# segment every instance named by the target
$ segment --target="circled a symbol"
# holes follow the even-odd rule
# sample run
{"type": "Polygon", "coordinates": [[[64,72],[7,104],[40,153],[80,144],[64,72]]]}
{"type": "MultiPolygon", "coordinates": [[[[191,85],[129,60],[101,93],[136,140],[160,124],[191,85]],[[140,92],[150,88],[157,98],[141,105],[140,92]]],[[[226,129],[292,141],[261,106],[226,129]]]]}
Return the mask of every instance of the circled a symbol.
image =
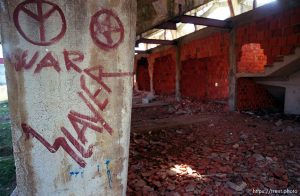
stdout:
{"type": "Polygon", "coordinates": [[[105,50],[116,48],[124,39],[124,28],[122,23],[117,15],[110,10],[106,9],[102,9],[94,14],[91,19],[90,26],[90,33],[93,40],[96,45],[101,48],[105,50]]]}
{"type": "Polygon", "coordinates": [[[13,16],[14,23],[18,31],[22,36],[26,40],[31,43],[35,45],[44,46],[48,46],[53,44],[59,41],[64,35],[66,31],[66,21],[63,12],[59,7],[59,6],[51,2],[43,0],[28,0],[19,4],[14,11],[13,16]],[[37,30],[28,28],[23,24],[22,20],[25,18],[20,16],[21,13],[26,16],[25,21],[32,21],[37,23],[37,30]],[[52,17],[51,23],[58,24],[59,25],[56,30],[57,32],[52,32],[51,29],[47,29],[47,20],[52,17]],[[57,21],[59,17],[61,21],[57,21]],[[34,9],[28,9],[30,8],[36,8],[34,9]]]}

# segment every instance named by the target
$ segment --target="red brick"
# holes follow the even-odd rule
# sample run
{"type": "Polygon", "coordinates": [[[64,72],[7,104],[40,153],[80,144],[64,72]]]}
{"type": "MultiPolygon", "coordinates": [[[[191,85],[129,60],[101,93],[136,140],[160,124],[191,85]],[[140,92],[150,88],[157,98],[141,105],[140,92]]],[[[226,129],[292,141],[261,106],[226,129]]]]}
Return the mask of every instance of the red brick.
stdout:
{"type": "Polygon", "coordinates": [[[272,56],[276,57],[276,56],[280,55],[280,47],[273,47],[272,50],[272,56]]]}
{"type": "Polygon", "coordinates": [[[292,46],[282,46],[281,51],[281,55],[289,55],[293,53],[294,51],[294,47],[292,46]]]}
{"type": "Polygon", "coordinates": [[[297,43],[297,35],[294,34],[287,37],[287,43],[288,45],[292,45],[297,43]]]}

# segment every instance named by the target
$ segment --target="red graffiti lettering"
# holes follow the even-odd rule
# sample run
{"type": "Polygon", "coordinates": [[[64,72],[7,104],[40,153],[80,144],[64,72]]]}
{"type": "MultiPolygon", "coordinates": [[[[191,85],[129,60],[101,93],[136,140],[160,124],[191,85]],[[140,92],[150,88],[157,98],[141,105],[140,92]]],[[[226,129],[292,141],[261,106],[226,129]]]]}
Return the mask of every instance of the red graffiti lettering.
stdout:
{"type": "Polygon", "coordinates": [[[123,72],[109,73],[105,73],[103,72],[103,68],[100,64],[100,66],[97,66],[85,69],[84,72],[93,79],[97,81],[108,93],[111,93],[111,89],[103,82],[103,78],[108,77],[118,77],[131,76],[134,74],[131,72],[123,72]]]}
{"type": "MultiPolygon", "coordinates": [[[[103,132],[103,128],[111,135],[113,134],[113,130],[111,126],[105,121],[100,112],[104,110],[109,102],[106,98],[102,103],[96,98],[100,93],[102,89],[100,87],[93,92],[87,87],[84,75],[81,75],[80,82],[81,92],[78,92],[79,97],[80,97],[89,109],[92,115],[90,116],[71,110],[68,115],[68,118],[74,129],[77,134],[78,140],[85,144],[87,141],[85,134],[88,129],[101,133],[103,132]]],[[[60,137],[56,138],[54,144],[52,145],[44,139],[44,138],[28,125],[22,122],[22,127],[23,131],[26,135],[27,140],[31,134],[34,137],[39,141],[52,153],[54,153],[61,147],[82,167],[86,167],[86,162],[82,159],[91,157],[93,153],[93,145],[89,145],[87,151],[77,140],[65,127],[61,127],[61,131],[69,141],[76,149],[81,155],[84,158],[79,157],[76,153],[69,145],[64,137],[60,137]]],[[[109,93],[111,92],[110,88],[104,83],[102,79],[106,77],[119,77],[132,76],[131,72],[108,73],[104,73],[102,66],[97,66],[84,70],[90,77],[96,81],[109,93]],[[97,71],[99,72],[96,74],[91,72],[97,71]]],[[[46,58],[47,54],[42,61],[46,64],[50,58],[49,64],[53,64],[53,57],[46,58]]],[[[49,67],[47,66],[37,66],[40,67],[49,67]]]]}
{"type": "Polygon", "coordinates": [[[53,56],[51,52],[48,52],[41,61],[40,61],[35,70],[34,73],[38,73],[40,72],[42,68],[47,67],[53,67],[57,72],[61,72],[59,71],[61,70],[58,62],[53,56]]]}
{"type": "Polygon", "coordinates": [[[79,143],[69,132],[66,128],[62,127],[61,126],[61,130],[67,138],[73,145],[81,154],[84,158],[90,158],[93,153],[93,145],[89,145],[88,150],[85,150],[79,143]]]}
{"type": "Polygon", "coordinates": [[[98,95],[101,91],[102,89],[100,88],[96,90],[94,94],[91,93],[89,89],[88,89],[86,85],[84,76],[82,75],[80,79],[80,81],[81,89],[85,91],[84,92],[89,96],[89,98],[93,100],[94,102],[98,107],[100,109],[103,111],[107,105],[108,103],[108,99],[105,99],[103,103],[102,103],[98,100],[96,99],[98,95]]]}
{"type": "Polygon", "coordinates": [[[65,139],[66,138],[60,137],[56,138],[52,146],[49,142],[48,142],[38,133],[28,125],[24,123],[22,123],[22,129],[25,134],[26,134],[26,138],[29,139],[30,135],[30,134],[43,144],[51,153],[54,153],[61,147],[82,167],[84,167],[86,166],[86,162],[76,154],[76,153],[69,145],[65,139]]]}
{"type": "Polygon", "coordinates": [[[115,48],[124,40],[124,28],[122,23],[118,16],[110,10],[104,9],[102,9],[94,14],[91,19],[90,26],[90,33],[93,40],[96,45],[102,49],[106,50],[110,49],[115,48]]]}
{"type": "Polygon", "coordinates": [[[103,71],[103,67],[99,66],[100,67],[92,67],[84,70],[85,73],[100,84],[108,93],[111,93],[112,92],[110,88],[103,82],[102,77],[103,71]],[[96,71],[96,73],[92,73],[94,72],[96,71]]]}
{"type": "Polygon", "coordinates": [[[21,71],[23,67],[25,69],[29,69],[33,66],[37,59],[39,55],[39,53],[37,52],[35,52],[31,59],[30,59],[28,63],[26,63],[27,57],[28,55],[28,51],[26,50],[21,53],[21,55],[14,55],[14,57],[16,61],[17,62],[12,62],[12,63],[14,66],[16,71],[21,71]]]}
{"type": "Polygon", "coordinates": [[[79,51],[70,51],[64,50],[63,55],[64,53],[64,57],[66,68],[68,71],[72,68],[73,69],[79,73],[83,72],[82,71],[75,63],[76,62],[82,62],[84,59],[84,54],[79,51]],[[73,57],[71,60],[72,55],[73,57]]]}
{"type": "MultiPolygon", "coordinates": [[[[108,123],[104,120],[102,116],[98,111],[86,97],[83,93],[84,92],[79,92],[78,94],[80,97],[84,102],[90,110],[94,115],[94,118],[96,118],[98,123],[99,121],[103,127],[107,130],[110,135],[112,135],[113,131],[113,130],[108,123]]],[[[93,98],[91,98],[93,102],[97,105],[100,110],[104,109],[103,106],[103,104],[96,104],[98,103],[94,96],[93,98]]],[[[104,102],[105,106],[105,108],[108,103],[108,99],[106,104],[106,102],[104,102]]],[[[77,113],[77,115],[78,115],[80,116],[81,115],[77,113]]]]}
{"type": "Polygon", "coordinates": [[[80,114],[73,111],[71,111],[68,115],[68,117],[76,132],[78,136],[78,138],[84,145],[87,141],[87,140],[85,136],[85,131],[86,133],[87,128],[89,128],[96,131],[97,132],[102,133],[102,128],[97,126],[97,125],[92,124],[91,122],[97,123],[97,120],[88,121],[82,120],[85,119],[92,119],[91,117],[85,116],[81,114],[82,115],[77,115],[80,114]],[[79,126],[82,125],[82,127],[79,126]]]}
{"type": "Polygon", "coordinates": [[[28,0],[19,4],[14,11],[13,16],[14,23],[18,31],[22,36],[26,40],[31,43],[35,45],[44,46],[48,46],[53,44],[59,41],[64,35],[66,31],[66,21],[62,10],[54,3],[43,0],[28,0]],[[51,22],[55,24],[61,24],[56,29],[60,30],[58,34],[52,35],[52,31],[48,30],[47,34],[47,28],[46,24],[48,19],[51,15],[51,22]],[[27,18],[31,18],[27,21],[33,21],[34,23],[38,23],[37,27],[40,27],[36,31],[36,33],[31,33],[30,31],[35,31],[35,29],[31,29],[27,27],[21,22],[24,17],[27,18]],[[39,39],[35,38],[34,34],[39,35],[39,39]],[[35,13],[31,10],[36,10],[35,13]],[[27,9],[32,8],[34,9],[27,9]],[[44,11],[47,10],[47,12],[44,11]],[[22,20],[21,18],[22,15],[22,20]]]}
{"type": "Polygon", "coordinates": [[[83,94],[84,93],[80,92],[78,93],[81,98],[85,103],[91,111],[97,118],[97,119],[108,132],[111,136],[113,132],[113,130],[107,122],[103,119],[102,115],[98,112],[97,113],[97,109],[93,107],[93,106],[87,99],[83,94]]]}

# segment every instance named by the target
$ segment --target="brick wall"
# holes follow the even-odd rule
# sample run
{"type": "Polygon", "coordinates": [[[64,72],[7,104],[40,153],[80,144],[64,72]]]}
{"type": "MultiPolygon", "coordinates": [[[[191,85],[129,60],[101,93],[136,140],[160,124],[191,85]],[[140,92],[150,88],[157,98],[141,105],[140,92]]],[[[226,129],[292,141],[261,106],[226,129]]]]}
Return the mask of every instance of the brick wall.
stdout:
{"type": "Polygon", "coordinates": [[[198,39],[191,41],[188,43],[183,45],[181,49],[181,60],[184,61],[190,59],[199,59],[209,57],[219,56],[224,55],[224,57],[228,58],[229,46],[229,33],[228,33],[222,32],[224,33],[215,33],[207,37],[198,39]]]}
{"type": "MultiPolygon", "coordinates": [[[[237,37],[236,35],[237,46],[238,60],[242,55],[242,46],[249,43],[258,43],[264,51],[264,53],[267,57],[267,63],[265,64],[272,65],[274,62],[282,60],[282,56],[293,54],[295,48],[300,46],[300,7],[291,9],[284,12],[280,13],[258,20],[252,22],[238,27],[237,30],[237,37]]],[[[237,69],[243,70],[243,67],[237,69]]],[[[252,70],[249,71],[253,72],[252,70]]]]}
{"type": "Polygon", "coordinates": [[[277,107],[276,102],[274,99],[267,91],[262,85],[255,83],[252,79],[244,78],[239,78],[237,82],[237,109],[240,110],[255,110],[265,108],[277,107]]]}
{"type": "Polygon", "coordinates": [[[181,78],[181,94],[184,96],[191,97],[200,100],[207,100],[224,99],[228,98],[229,89],[228,84],[228,77],[229,61],[228,57],[229,45],[229,33],[216,33],[207,37],[192,41],[187,44],[183,45],[181,51],[181,58],[183,61],[182,65],[181,78]]]}
{"type": "Polygon", "coordinates": [[[150,80],[148,68],[148,63],[147,58],[143,58],[143,57],[137,62],[136,75],[137,76],[136,78],[138,85],[138,89],[142,91],[150,91],[150,80]]]}
{"type": "Polygon", "coordinates": [[[155,59],[153,70],[153,87],[156,94],[165,95],[170,95],[175,93],[176,79],[176,65],[174,60],[171,55],[167,55],[165,56],[159,57],[155,59]]]}
{"type": "Polygon", "coordinates": [[[229,94],[229,83],[228,78],[229,66],[228,55],[225,56],[223,55],[221,56],[220,56],[208,58],[207,66],[208,84],[207,92],[209,101],[210,100],[212,100],[227,99],[229,94]]]}
{"type": "MultiPolygon", "coordinates": [[[[238,72],[253,73],[263,72],[265,65],[269,65],[281,60],[283,56],[293,54],[295,48],[300,46],[300,8],[294,8],[284,12],[260,19],[237,27],[236,37],[237,69],[238,72]]],[[[229,32],[220,32],[211,34],[206,37],[195,39],[183,44],[180,49],[180,58],[182,63],[181,78],[181,95],[199,99],[224,99],[228,98],[229,89],[228,82],[229,56],[229,32]],[[198,83],[202,81],[204,76],[206,80],[205,84],[198,83]]],[[[176,54],[175,46],[167,49],[154,50],[154,52],[148,56],[148,60],[155,62],[153,67],[149,67],[151,75],[156,93],[161,94],[171,94],[175,92],[175,86],[176,68],[175,64],[176,54]]],[[[251,93],[244,93],[239,100],[240,106],[247,105],[244,101],[254,100],[251,93]],[[246,99],[247,95],[251,96],[246,99]]],[[[257,92],[261,92],[263,87],[259,85],[248,85],[244,88],[250,88],[252,92],[256,92],[255,88],[257,88],[257,92]]],[[[241,89],[238,93],[242,93],[241,89]]]]}
{"type": "Polygon", "coordinates": [[[224,57],[225,56],[216,56],[214,57],[205,58],[199,59],[191,59],[187,60],[182,63],[181,78],[181,95],[184,97],[188,97],[199,100],[206,100],[227,99],[229,90],[228,85],[228,63],[224,57]]]}
{"type": "Polygon", "coordinates": [[[207,64],[205,59],[188,59],[190,60],[183,61],[182,64],[181,75],[181,79],[180,83],[181,89],[180,89],[182,97],[188,97],[199,100],[206,100],[207,98],[207,64]]]}
{"type": "Polygon", "coordinates": [[[242,46],[242,52],[240,60],[238,63],[237,70],[238,73],[262,73],[264,72],[264,68],[267,62],[267,58],[265,54],[263,48],[262,50],[260,44],[252,43],[249,44],[246,44],[242,46]]]}

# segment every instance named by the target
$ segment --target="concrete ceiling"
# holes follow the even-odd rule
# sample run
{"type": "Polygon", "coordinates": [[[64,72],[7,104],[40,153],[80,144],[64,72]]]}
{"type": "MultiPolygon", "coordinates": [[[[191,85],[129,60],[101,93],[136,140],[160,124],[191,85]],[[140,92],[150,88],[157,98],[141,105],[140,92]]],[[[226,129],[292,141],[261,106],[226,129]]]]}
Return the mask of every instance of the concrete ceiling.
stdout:
{"type": "Polygon", "coordinates": [[[156,0],[137,0],[137,35],[141,35],[140,34],[149,30],[160,24],[173,18],[179,15],[180,14],[185,13],[193,9],[209,2],[213,0],[156,0]]]}

